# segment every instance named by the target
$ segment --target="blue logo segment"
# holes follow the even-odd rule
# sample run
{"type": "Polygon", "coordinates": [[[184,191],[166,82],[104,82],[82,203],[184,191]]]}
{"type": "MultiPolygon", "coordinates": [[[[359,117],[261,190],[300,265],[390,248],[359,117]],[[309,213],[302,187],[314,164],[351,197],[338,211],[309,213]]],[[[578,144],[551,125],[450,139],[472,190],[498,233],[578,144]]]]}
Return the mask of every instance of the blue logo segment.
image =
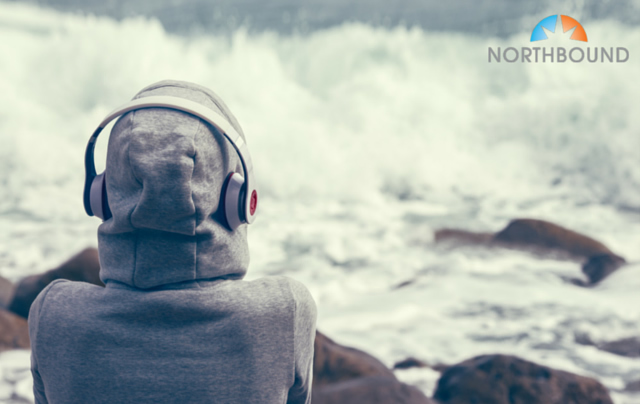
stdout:
{"type": "Polygon", "coordinates": [[[548,38],[547,34],[544,32],[543,27],[555,34],[556,25],[557,21],[557,15],[553,15],[546,18],[542,20],[537,24],[532,33],[530,42],[549,39],[548,38]]]}

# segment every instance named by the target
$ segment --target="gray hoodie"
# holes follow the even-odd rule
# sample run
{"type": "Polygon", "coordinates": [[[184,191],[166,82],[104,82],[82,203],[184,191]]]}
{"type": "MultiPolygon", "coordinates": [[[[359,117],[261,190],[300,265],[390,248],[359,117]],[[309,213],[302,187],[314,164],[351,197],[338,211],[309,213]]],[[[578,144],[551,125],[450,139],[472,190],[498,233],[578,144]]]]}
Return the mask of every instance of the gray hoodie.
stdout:
{"type": "MultiPolygon", "coordinates": [[[[240,159],[228,141],[205,122],[177,110],[147,109],[130,112],[118,120],[109,139],[106,177],[107,191],[112,217],[99,227],[100,276],[106,288],[58,279],[41,292],[29,312],[29,329],[32,346],[32,370],[36,403],[310,403],[316,310],[309,292],[301,283],[282,277],[243,281],[249,262],[246,225],[231,232],[226,228],[220,193],[227,173],[241,170],[240,159]]],[[[221,99],[208,89],[186,82],[162,81],[143,89],[135,98],[156,95],[170,95],[196,101],[224,115],[243,137],[242,129],[221,99]]]]}

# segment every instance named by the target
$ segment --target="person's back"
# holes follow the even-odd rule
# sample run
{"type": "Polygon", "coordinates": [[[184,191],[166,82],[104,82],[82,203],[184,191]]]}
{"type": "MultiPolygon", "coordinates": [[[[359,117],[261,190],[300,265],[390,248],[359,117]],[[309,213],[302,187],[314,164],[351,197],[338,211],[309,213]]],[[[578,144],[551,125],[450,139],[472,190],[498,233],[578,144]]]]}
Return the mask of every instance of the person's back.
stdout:
{"type": "MultiPolygon", "coordinates": [[[[243,281],[249,259],[245,225],[231,231],[225,221],[222,197],[226,173],[241,171],[240,161],[233,147],[212,128],[193,116],[167,109],[147,109],[127,113],[115,126],[109,142],[106,188],[111,216],[99,228],[100,276],[106,288],[77,282],[55,281],[38,296],[29,314],[35,396],[37,403],[206,403],[310,403],[316,308],[308,291],[299,283],[283,277],[243,281]]],[[[210,90],[184,82],[162,82],[146,88],[137,97],[168,95],[193,100],[224,115],[239,133],[241,129],[224,104],[210,90]]]]}

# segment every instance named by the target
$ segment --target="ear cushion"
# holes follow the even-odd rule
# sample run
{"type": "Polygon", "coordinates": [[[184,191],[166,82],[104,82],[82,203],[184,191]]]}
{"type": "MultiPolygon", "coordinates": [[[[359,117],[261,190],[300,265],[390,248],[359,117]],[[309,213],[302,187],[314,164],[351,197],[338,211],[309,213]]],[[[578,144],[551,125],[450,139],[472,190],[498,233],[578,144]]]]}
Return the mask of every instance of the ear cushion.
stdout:
{"type": "Polygon", "coordinates": [[[234,172],[229,175],[226,181],[225,188],[224,202],[225,208],[225,214],[228,226],[233,231],[246,221],[239,215],[242,210],[241,202],[242,200],[241,195],[241,191],[245,181],[242,175],[234,172]]]}
{"type": "Polygon", "coordinates": [[[104,172],[95,177],[92,182],[90,192],[90,206],[93,214],[103,220],[107,220],[111,217],[111,213],[107,203],[106,190],[105,175],[104,172]]]}

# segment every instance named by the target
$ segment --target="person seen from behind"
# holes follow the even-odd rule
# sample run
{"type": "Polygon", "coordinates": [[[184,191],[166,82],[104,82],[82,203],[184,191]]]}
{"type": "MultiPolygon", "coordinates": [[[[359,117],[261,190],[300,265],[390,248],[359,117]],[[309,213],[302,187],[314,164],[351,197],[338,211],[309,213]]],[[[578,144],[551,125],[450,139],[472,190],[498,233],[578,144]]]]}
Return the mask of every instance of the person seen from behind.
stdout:
{"type": "MultiPolygon", "coordinates": [[[[316,314],[316,306],[308,290],[299,282],[281,276],[244,281],[249,263],[247,228],[257,207],[256,183],[245,184],[252,169],[242,129],[223,101],[209,89],[188,82],[164,81],[146,87],[134,97],[134,103],[176,103],[180,108],[165,106],[135,108],[121,115],[109,136],[106,170],[101,178],[89,169],[84,202],[87,212],[105,219],[98,229],[101,286],[56,279],[38,295],[30,310],[28,319],[32,350],[32,370],[36,403],[236,403],[241,404],[310,403],[316,314]],[[217,119],[216,125],[181,108],[185,106],[217,119]]],[[[87,167],[93,167],[93,146],[98,130],[87,148],[87,167]]]]}

